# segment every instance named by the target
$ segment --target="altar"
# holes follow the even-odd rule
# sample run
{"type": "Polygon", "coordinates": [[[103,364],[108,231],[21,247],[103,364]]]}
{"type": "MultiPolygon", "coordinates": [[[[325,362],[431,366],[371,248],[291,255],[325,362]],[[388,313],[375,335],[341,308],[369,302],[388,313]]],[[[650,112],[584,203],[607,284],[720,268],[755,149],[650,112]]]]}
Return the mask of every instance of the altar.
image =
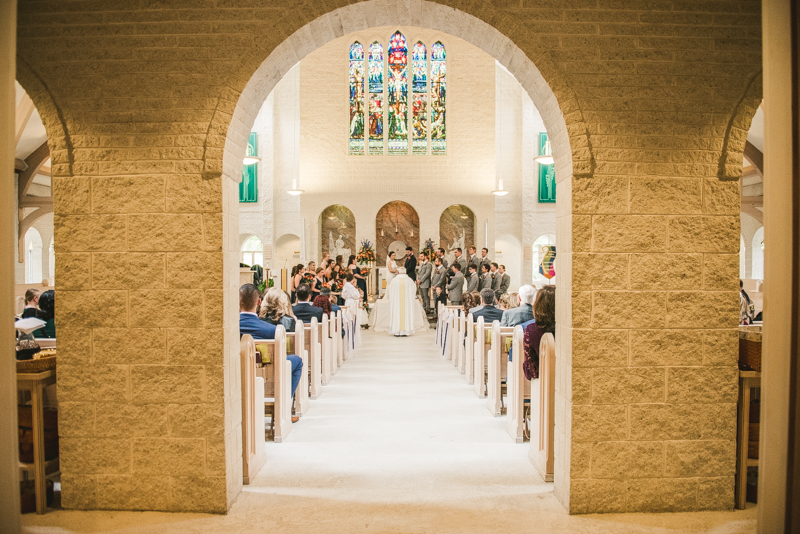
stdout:
{"type": "MultiPolygon", "coordinates": [[[[375,301],[369,314],[368,323],[370,329],[379,332],[388,332],[390,328],[390,304],[388,298],[384,298],[375,301]]],[[[421,299],[416,298],[414,308],[414,330],[420,331],[429,329],[430,327],[425,314],[421,299]]]]}

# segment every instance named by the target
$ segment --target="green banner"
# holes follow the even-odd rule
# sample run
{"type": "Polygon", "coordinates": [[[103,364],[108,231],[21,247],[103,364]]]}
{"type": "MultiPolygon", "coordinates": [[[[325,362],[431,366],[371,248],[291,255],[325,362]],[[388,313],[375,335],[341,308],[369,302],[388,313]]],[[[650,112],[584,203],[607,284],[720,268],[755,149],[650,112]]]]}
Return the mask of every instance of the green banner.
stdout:
{"type": "MultiPolygon", "coordinates": [[[[243,166],[242,179],[239,189],[239,201],[243,203],[253,203],[258,202],[258,192],[257,188],[258,182],[258,174],[257,170],[258,162],[252,164],[243,166]]],[[[248,141],[246,156],[257,157],[258,154],[257,149],[257,132],[251,132],[248,141]]]]}
{"type": "MultiPolygon", "coordinates": [[[[555,203],[556,195],[556,186],[554,164],[546,165],[538,163],[538,203],[555,203]]],[[[543,132],[539,134],[539,155],[544,155],[550,153],[547,133],[543,132]]]]}

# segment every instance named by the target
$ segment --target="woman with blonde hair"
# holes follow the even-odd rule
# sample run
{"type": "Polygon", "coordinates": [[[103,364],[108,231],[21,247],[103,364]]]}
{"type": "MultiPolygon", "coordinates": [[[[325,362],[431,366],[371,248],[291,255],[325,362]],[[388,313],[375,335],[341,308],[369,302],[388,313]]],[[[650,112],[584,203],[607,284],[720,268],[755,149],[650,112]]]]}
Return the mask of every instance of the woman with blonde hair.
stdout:
{"type": "Polygon", "coordinates": [[[288,295],[283,291],[276,287],[272,287],[267,292],[262,301],[261,307],[259,311],[259,317],[263,320],[274,325],[282,325],[287,332],[294,332],[296,323],[288,295]]]}

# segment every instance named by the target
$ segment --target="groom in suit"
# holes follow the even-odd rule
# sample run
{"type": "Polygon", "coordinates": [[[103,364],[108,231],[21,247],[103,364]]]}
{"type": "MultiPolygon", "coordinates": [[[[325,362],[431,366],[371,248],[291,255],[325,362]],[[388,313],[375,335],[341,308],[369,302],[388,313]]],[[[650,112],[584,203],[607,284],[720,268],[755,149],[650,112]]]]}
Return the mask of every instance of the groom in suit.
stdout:
{"type": "Polygon", "coordinates": [[[420,265],[418,278],[416,282],[423,301],[423,306],[427,314],[430,308],[430,292],[432,273],[432,267],[425,252],[421,252],[419,256],[420,265]]]}
{"type": "Polygon", "coordinates": [[[412,247],[409,245],[406,249],[406,255],[404,267],[407,275],[412,281],[416,282],[417,278],[416,269],[416,263],[417,265],[416,257],[414,256],[412,247]]]}

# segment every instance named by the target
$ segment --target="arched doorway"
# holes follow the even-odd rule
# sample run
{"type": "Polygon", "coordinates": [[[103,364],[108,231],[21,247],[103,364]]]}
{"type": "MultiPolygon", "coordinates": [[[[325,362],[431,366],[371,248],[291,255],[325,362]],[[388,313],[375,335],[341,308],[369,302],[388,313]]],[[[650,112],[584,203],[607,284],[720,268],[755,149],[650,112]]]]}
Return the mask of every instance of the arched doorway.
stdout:
{"type": "Polygon", "coordinates": [[[24,237],[24,248],[25,284],[34,284],[41,283],[43,279],[42,250],[43,245],[41,236],[38,230],[34,228],[29,228],[24,237]]]}
{"type": "Polygon", "coordinates": [[[346,265],[349,255],[357,253],[356,238],[356,221],[353,212],[345,206],[337,204],[329,206],[322,211],[319,222],[320,226],[320,259],[327,253],[334,259],[339,255],[343,255],[343,261],[346,265]]]}
{"type": "Polygon", "coordinates": [[[300,249],[301,245],[301,241],[299,236],[292,234],[285,234],[276,239],[275,252],[275,268],[280,269],[286,269],[290,271],[292,267],[299,263],[301,255],[300,249]]]}
{"type": "MultiPolygon", "coordinates": [[[[439,222],[439,247],[445,248],[445,257],[450,265],[453,261],[455,256],[454,252],[457,248],[461,248],[464,255],[467,255],[467,248],[474,245],[477,246],[475,242],[475,213],[468,207],[461,204],[457,204],[449,207],[442,212],[439,222]]],[[[476,248],[480,250],[481,246],[476,248]]]]}
{"type": "Polygon", "coordinates": [[[262,267],[264,266],[264,249],[263,244],[260,238],[254,235],[246,238],[242,244],[241,249],[240,262],[248,266],[259,265],[262,267]]]}

